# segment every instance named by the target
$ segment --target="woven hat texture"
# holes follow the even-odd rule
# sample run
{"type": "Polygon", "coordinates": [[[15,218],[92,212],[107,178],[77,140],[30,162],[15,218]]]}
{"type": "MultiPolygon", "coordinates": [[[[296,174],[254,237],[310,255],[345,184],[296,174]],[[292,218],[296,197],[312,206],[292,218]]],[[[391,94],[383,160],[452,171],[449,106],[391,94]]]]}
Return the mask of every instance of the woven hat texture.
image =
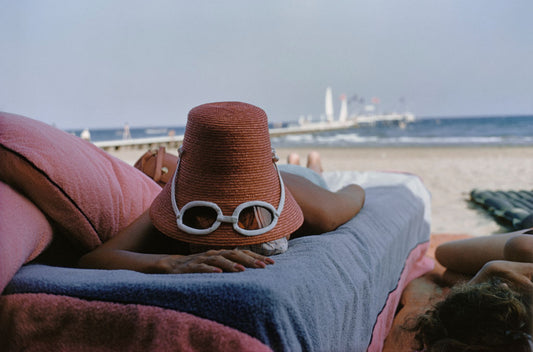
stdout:
{"type": "MultiPolygon", "coordinates": [[[[189,202],[201,200],[216,203],[221,209],[224,215],[231,215],[238,205],[247,201],[259,200],[267,202],[278,208],[281,190],[278,174],[272,159],[272,153],[266,113],[256,106],[239,102],[221,102],[201,105],[189,111],[175,187],[176,201],[179,209],[189,202]]],[[[171,182],[169,182],[153,202],[150,209],[150,216],[155,227],[167,236],[189,243],[226,246],[250,245],[275,240],[289,235],[300,227],[303,221],[302,212],[289,190],[285,187],[285,205],[275,227],[267,233],[255,236],[245,236],[235,231],[230,223],[222,223],[217,230],[207,235],[192,235],[180,230],[177,226],[171,202],[171,182]]]]}

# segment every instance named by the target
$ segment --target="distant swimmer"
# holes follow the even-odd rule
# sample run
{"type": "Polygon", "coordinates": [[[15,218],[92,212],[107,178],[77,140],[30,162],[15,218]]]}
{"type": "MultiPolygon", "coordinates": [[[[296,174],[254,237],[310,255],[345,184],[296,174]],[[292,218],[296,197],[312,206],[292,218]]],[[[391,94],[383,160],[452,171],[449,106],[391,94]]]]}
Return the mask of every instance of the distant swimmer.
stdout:
{"type": "Polygon", "coordinates": [[[122,136],[122,139],[131,139],[132,137],[130,132],[130,128],[128,123],[125,123],[122,136]]]}

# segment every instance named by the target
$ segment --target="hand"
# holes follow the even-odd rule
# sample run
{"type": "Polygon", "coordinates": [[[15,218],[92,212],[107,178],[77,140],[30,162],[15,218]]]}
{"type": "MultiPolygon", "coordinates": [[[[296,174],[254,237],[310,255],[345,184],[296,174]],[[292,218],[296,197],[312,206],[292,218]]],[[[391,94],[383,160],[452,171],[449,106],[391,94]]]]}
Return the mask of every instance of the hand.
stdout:
{"type": "Polygon", "coordinates": [[[512,288],[520,292],[533,292],[533,263],[526,263],[498,260],[486,263],[470,282],[473,284],[484,282],[489,280],[492,278],[497,278],[501,279],[512,288]]]}
{"type": "Polygon", "coordinates": [[[157,264],[157,272],[164,273],[210,273],[233,272],[240,272],[245,270],[245,267],[252,268],[264,268],[270,264],[275,264],[272,259],[258,254],[248,250],[210,250],[205,252],[188,255],[169,255],[161,257],[157,264]]]}

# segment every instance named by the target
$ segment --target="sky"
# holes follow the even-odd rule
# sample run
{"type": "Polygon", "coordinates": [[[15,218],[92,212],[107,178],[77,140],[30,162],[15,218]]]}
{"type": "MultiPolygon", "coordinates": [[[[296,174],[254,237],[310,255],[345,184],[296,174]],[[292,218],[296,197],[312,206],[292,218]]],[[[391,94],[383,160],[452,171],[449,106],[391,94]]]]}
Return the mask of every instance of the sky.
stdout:
{"type": "Polygon", "coordinates": [[[38,119],[64,129],[133,126],[184,126],[189,109],[204,103],[231,100],[247,102],[264,108],[271,122],[296,120],[303,115],[319,119],[323,114],[326,87],[333,90],[335,114],[339,113],[341,96],[358,97],[359,105],[351,101],[349,111],[354,112],[364,103],[378,97],[377,109],[381,112],[408,110],[420,117],[440,117],[533,114],[533,1],[529,0],[367,0],[338,1],[244,0],[221,1],[137,0],[0,0],[0,110],[38,119]]]}

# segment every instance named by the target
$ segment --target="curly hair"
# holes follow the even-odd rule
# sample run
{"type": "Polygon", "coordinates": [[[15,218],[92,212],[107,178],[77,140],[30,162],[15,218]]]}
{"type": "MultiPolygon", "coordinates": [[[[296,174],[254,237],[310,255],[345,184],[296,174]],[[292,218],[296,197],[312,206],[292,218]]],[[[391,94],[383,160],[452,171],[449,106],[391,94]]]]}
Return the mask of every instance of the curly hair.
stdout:
{"type": "Polygon", "coordinates": [[[410,330],[415,332],[416,349],[426,352],[471,351],[485,351],[489,352],[506,351],[531,351],[532,344],[530,335],[532,322],[531,311],[531,294],[520,294],[512,290],[504,283],[493,281],[473,285],[465,284],[453,288],[445,300],[439,302],[431,309],[417,318],[415,326],[410,330]]]}

